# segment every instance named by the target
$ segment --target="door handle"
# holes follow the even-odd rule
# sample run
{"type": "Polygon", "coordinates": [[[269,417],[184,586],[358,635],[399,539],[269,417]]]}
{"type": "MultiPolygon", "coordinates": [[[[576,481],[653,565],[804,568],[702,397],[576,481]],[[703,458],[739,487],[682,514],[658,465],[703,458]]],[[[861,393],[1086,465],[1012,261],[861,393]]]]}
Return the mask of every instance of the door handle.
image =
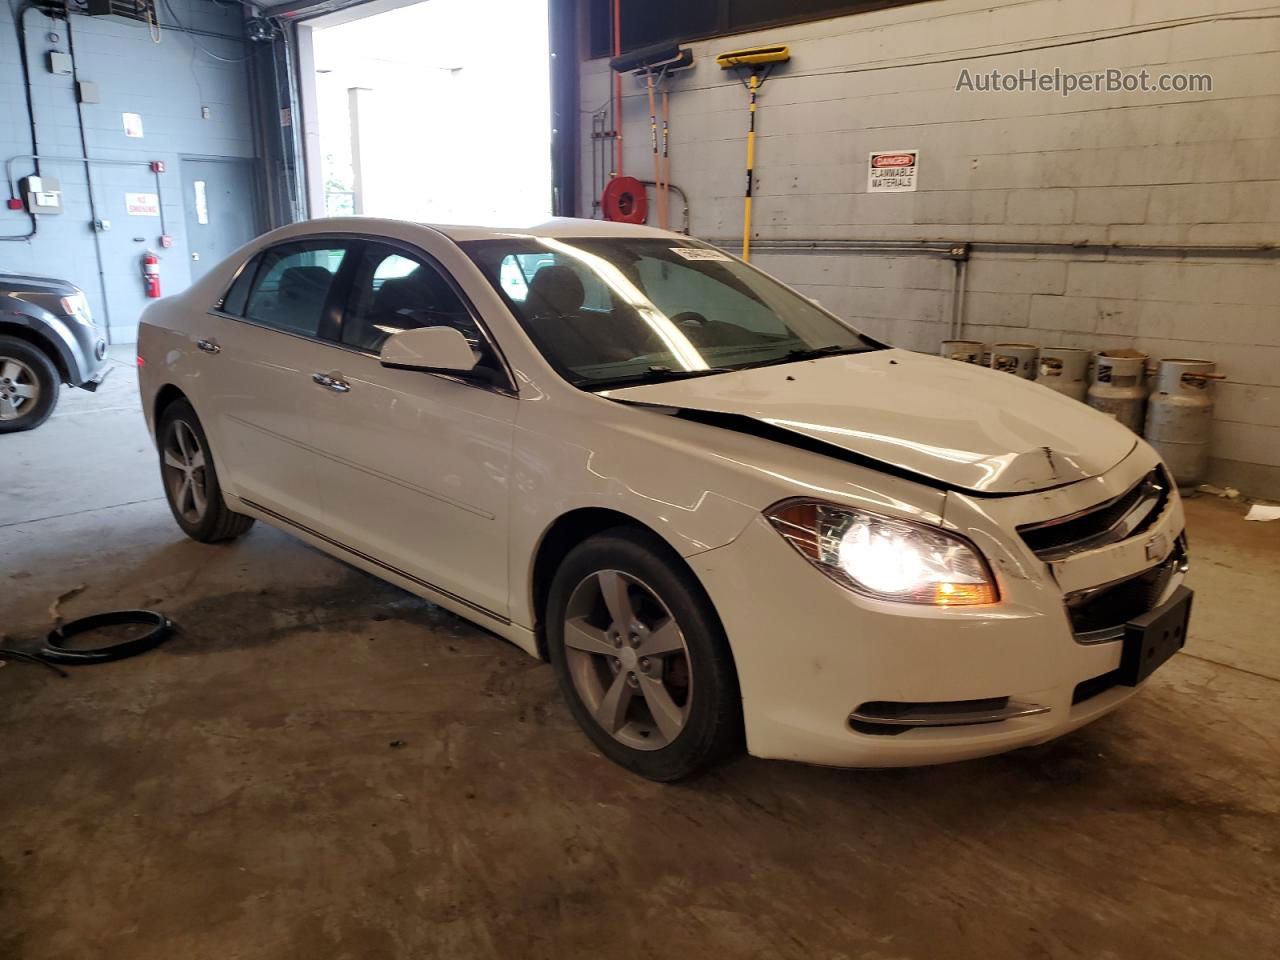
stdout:
{"type": "Polygon", "coordinates": [[[340,376],[335,376],[328,374],[316,372],[311,376],[315,383],[335,392],[345,393],[350,391],[350,383],[340,376]]]}
{"type": "Polygon", "coordinates": [[[215,341],[208,339],[201,339],[197,341],[197,347],[203,351],[212,354],[220,353],[222,348],[215,341]]]}

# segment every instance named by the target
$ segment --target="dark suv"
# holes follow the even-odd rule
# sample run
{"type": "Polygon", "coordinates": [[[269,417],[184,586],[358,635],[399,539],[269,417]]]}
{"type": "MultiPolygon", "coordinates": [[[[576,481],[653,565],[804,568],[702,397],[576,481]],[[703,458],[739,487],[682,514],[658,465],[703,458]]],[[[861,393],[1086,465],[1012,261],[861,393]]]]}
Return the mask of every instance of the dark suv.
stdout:
{"type": "Polygon", "coordinates": [[[61,382],[92,391],[98,388],[106,371],[106,343],[94,322],[82,290],[65,281],[0,270],[0,434],[33,429],[45,421],[55,407],[61,382]]]}

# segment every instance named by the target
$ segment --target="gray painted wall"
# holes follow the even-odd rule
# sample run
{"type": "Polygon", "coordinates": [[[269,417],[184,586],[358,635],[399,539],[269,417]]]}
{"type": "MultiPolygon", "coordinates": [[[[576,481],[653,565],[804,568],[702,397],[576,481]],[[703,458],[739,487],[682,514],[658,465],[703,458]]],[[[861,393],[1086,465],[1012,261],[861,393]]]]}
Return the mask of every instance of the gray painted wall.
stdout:
{"type": "MultiPolygon", "coordinates": [[[[925,3],[692,44],[698,65],[672,83],[672,181],[690,193],[693,234],[736,247],[740,235],[746,92],[713,63],[718,52],[763,43],[789,43],[793,60],[768,81],[761,95],[754,233],[763,240],[927,240],[1078,244],[1275,244],[1280,232],[1280,19],[1221,20],[995,58],[911,67],[908,63],[1101,37],[1190,17],[1280,14],[1280,7],[1247,0],[935,0],[925,3]],[[1142,69],[1213,74],[1213,93],[1201,94],[955,92],[959,71],[1142,69]],[[921,149],[918,193],[868,194],[866,158],[871,150],[921,149]]],[[[1212,477],[1257,495],[1280,497],[1280,264],[1270,259],[1033,249],[976,252],[968,267],[965,336],[989,341],[1012,340],[1095,348],[1134,347],[1158,356],[1201,356],[1216,360],[1229,379],[1218,387],[1212,477]]],[[[867,330],[900,346],[934,352],[949,333],[954,266],[939,257],[767,251],[761,246],[752,260],[867,330]]],[[[650,180],[648,109],[642,88],[625,78],[625,173],[650,180]]],[[[592,211],[590,115],[610,97],[607,60],[581,65],[583,211],[592,211]]]]}
{"type": "MultiPolygon", "coordinates": [[[[166,171],[160,178],[167,232],[175,239],[169,250],[159,248],[160,218],[127,215],[124,200],[125,192],[155,192],[155,178],[146,167],[92,166],[91,177],[100,217],[110,221],[111,229],[99,235],[108,303],[104,305],[90,217],[86,173],[82,163],[43,163],[43,171],[60,179],[64,193],[64,213],[39,217],[37,236],[28,242],[0,242],[0,267],[59,276],[83,287],[99,320],[109,311],[113,342],[133,342],[139,314],[145,305],[139,258],[149,248],[160,254],[163,294],[181,292],[190,282],[179,158],[184,155],[254,157],[246,64],[221,62],[195,48],[188,34],[164,28],[155,44],[147,28],[76,15],[73,22],[79,78],[97,83],[102,102],[83,106],[89,157],[166,162],[166,171]],[[126,137],[121,117],[125,111],[142,115],[144,135],[141,139],[126,137]]],[[[73,78],[48,72],[47,51],[68,49],[66,24],[32,12],[26,18],[40,153],[81,157],[73,78]]],[[[0,159],[31,152],[12,11],[0,12],[0,159]]],[[[181,21],[192,29],[230,37],[242,36],[243,8],[235,4],[216,5],[208,0],[169,0],[181,21]]],[[[236,59],[246,54],[242,41],[200,34],[197,42],[222,58],[236,59]]],[[[0,235],[26,233],[29,222],[25,213],[0,209],[0,235]]],[[[16,177],[34,172],[29,159],[14,162],[16,177]]],[[[162,20],[172,20],[162,8],[162,20]]]]}

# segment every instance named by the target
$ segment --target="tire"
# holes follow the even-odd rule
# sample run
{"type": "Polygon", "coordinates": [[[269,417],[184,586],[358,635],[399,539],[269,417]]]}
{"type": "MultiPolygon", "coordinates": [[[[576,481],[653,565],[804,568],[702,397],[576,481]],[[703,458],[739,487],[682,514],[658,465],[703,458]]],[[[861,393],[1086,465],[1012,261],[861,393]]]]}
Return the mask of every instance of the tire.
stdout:
{"type": "Polygon", "coordinates": [[[58,399],[61,377],[49,356],[32,344],[14,337],[0,336],[0,434],[31,430],[43,424],[53,412],[58,399]]]}
{"type": "Polygon", "coordinates": [[[657,537],[637,528],[619,527],[586,540],[568,554],[553,579],[546,612],[548,651],[565,699],[582,730],[607,757],[628,770],[655,781],[671,782],[697,774],[742,749],[742,707],[736,673],[723,628],[708,597],[681,559],[657,537]],[[619,624],[630,623],[623,636],[619,624]]]}
{"type": "Polygon", "coordinates": [[[202,543],[222,542],[241,536],[253,526],[254,518],[231,511],[225,503],[207,438],[193,408],[186,400],[176,400],[162,411],[157,428],[157,442],[161,475],[167,501],[175,520],[187,536],[202,543]]]}

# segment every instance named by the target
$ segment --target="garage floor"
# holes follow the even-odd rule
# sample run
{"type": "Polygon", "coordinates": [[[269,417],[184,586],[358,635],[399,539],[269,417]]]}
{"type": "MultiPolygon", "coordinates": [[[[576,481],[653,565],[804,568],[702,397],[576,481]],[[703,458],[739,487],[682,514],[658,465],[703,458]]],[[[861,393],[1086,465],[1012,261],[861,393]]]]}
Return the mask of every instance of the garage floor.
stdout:
{"type": "Polygon", "coordinates": [[[1203,498],[1189,502],[1197,605],[1191,642],[1127,708],[1060,742],[988,760],[923,770],[841,771],[742,759],[693,784],[663,787],[632,777],[593,754],[561,705],[550,671],[489,634],[260,525],[237,544],[209,548],[182,539],[164,504],[130,369],[120,369],[96,397],[70,390],[56,418],[36,433],[0,439],[0,630],[27,644],[48,626],[50,601],[78,583],[88,588],[64,604],[64,616],[137,605],[164,608],[183,629],[166,647],[136,660],[74,671],[69,680],[21,663],[0,668],[0,958],[200,958],[657,957],[1253,957],[1274,954],[1280,921],[1280,523],[1244,523],[1241,506],[1203,498]]]}

